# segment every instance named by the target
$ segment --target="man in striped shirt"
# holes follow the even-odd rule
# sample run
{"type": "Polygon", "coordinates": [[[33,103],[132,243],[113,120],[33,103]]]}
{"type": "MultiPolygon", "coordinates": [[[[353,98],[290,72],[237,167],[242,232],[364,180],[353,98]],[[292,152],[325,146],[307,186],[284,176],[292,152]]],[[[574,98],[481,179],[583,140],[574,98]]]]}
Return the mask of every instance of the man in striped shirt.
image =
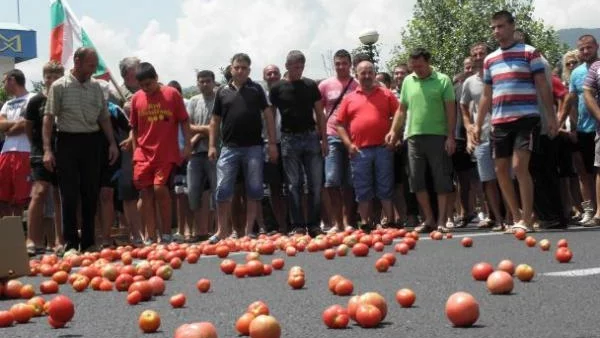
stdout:
{"type": "MultiPolygon", "coordinates": [[[[515,21],[511,13],[503,10],[494,14],[491,21],[491,28],[500,48],[486,57],[484,64],[483,80],[485,85],[478,111],[483,112],[492,111],[492,126],[493,152],[498,180],[503,195],[513,216],[514,225],[508,231],[513,231],[520,228],[526,231],[532,231],[533,195],[533,184],[529,169],[529,164],[533,140],[532,136],[539,127],[540,121],[540,110],[537,96],[538,92],[547,117],[549,137],[555,137],[557,130],[557,123],[553,111],[552,94],[544,73],[544,64],[540,53],[533,47],[526,44],[516,42],[514,38],[515,21]],[[519,183],[521,207],[520,209],[511,177],[511,167],[519,183]]],[[[475,139],[478,139],[485,114],[479,114],[475,131],[475,139]]]]}

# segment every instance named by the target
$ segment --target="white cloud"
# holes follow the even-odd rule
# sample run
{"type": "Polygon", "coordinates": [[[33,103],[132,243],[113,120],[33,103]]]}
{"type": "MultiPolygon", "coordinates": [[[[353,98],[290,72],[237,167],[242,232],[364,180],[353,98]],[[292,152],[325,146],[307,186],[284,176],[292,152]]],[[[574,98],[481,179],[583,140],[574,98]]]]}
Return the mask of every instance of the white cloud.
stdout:
{"type": "MultiPolygon", "coordinates": [[[[411,15],[415,0],[306,0],[300,1],[278,0],[256,0],[250,1],[228,0],[184,0],[181,4],[181,16],[174,22],[160,21],[160,17],[149,21],[139,36],[132,35],[125,19],[120,27],[111,27],[100,17],[82,17],[81,22],[115,76],[119,80],[117,64],[122,57],[134,55],[153,63],[163,81],[175,79],[188,86],[194,83],[194,69],[211,69],[217,73],[219,68],[226,65],[230,57],[237,52],[247,52],[253,60],[253,78],[260,78],[263,66],[273,63],[283,66],[286,53],[292,49],[299,49],[307,55],[306,76],[317,78],[327,76],[321,56],[341,48],[352,49],[360,45],[357,37],[364,28],[376,28],[380,34],[380,41],[383,45],[382,58],[386,60],[392,47],[399,42],[401,32],[411,15]],[[177,27],[166,32],[162,27],[173,26],[177,27]]],[[[570,27],[598,27],[597,19],[600,15],[598,0],[536,0],[536,16],[558,29],[570,27]]],[[[41,58],[18,65],[33,79],[41,78],[41,68],[45,58],[41,58]]],[[[122,6],[136,6],[127,2],[122,6]]]]}
{"type": "Polygon", "coordinates": [[[598,20],[600,16],[600,3],[596,0],[536,0],[534,3],[536,17],[543,19],[546,24],[552,26],[556,29],[571,28],[596,28],[600,27],[598,20]]]}

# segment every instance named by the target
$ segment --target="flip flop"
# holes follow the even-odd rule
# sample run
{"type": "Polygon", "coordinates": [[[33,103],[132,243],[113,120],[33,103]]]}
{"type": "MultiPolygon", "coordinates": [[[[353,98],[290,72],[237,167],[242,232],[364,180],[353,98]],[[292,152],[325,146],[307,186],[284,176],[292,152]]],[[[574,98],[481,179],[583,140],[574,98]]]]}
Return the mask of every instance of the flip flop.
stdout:
{"type": "Polygon", "coordinates": [[[209,244],[217,244],[220,240],[219,236],[213,235],[208,239],[209,244]]]}
{"type": "Polygon", "coordinates": [[[528,227],[520,222],[516,224],[515,224],[511,227],[507,228],[505,232],[507,234],[512,234],[516,233],[517,230],[520,229],[524,230],[527,233],[534,232],[534,229],[528,227]]]}

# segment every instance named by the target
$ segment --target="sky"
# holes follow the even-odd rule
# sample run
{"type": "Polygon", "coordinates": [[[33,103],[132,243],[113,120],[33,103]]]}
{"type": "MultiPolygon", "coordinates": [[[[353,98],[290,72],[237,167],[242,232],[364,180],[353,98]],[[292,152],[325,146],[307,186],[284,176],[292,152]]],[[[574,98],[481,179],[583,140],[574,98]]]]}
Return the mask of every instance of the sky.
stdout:
{"type": "MultiPolygon", "coordinates": [[[[287,52],[294,48],[304,52],[307,58],[305,77],[322,78],[329,75],[323,57],[329,60],[331,53],[341,48],[350,50],[360,45],[358,35],[367,29],[376,29],[380,35],[382,61],[388,59],[393,46],[399,43],[401,33],[411,16],[415,0],[170,0],[68,0],[70,6],[118,81],[118,61],[126,56],[136,56],[155,65],[161,81],[177,80],[185,87],[195,84],[195,70],[211,69],[220,77],[218,68],[226,65],[233,54],[243,52],[248,53],[253,60],[251,78],[261,78],[264,66],[271,64],[283,66],[287,52]]],[[[582,27],[599,27],[600,7],[597,0],[535,0],[536,16],[556,29],[582,27]]],[[[41,67],[49,59],[49,0],[20,0],[20,16],[22,25],[37,31],[38,58],[17,65],[30,80],[41,80],[41,67]]],[[[0,22],[17,22],[17,0],[2,0],[0,7],[0,22]]]]}

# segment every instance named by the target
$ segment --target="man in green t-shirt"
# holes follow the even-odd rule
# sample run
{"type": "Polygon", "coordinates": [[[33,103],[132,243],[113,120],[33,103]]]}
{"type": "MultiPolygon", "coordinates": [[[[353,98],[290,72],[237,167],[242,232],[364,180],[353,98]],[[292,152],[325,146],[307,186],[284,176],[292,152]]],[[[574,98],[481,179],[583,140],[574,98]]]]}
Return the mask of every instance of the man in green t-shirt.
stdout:
{"type": "Polygon", "coordinates": [[[434,217],[426,187],[426,170],[428,165],[431,170],[437,195],[438,209],[437,229],[445,232],[449,231],[445,226],[448,195],[453,189],[452,179],[453,173],[451,157],[455,149],[454,133],[456,120],[455,95],[451,79],[446,75],[433,70],[429,63],[431,56],[430,52],[422,48],[417,48],[409,54],[409,67],[414,71],[404,79],[400,96],[400,106],[394,117],[392,127],[386,138],[387,143],[394,144],[403,137],[408,143],[408,156],[410,183],[411,191],[415,193],[425,216],[424,222],[414,230],[421,232],[429,232],[435,229],[436,221],[434,217]],[[406,119],[406,130],[403,129],[406,119]]]}

